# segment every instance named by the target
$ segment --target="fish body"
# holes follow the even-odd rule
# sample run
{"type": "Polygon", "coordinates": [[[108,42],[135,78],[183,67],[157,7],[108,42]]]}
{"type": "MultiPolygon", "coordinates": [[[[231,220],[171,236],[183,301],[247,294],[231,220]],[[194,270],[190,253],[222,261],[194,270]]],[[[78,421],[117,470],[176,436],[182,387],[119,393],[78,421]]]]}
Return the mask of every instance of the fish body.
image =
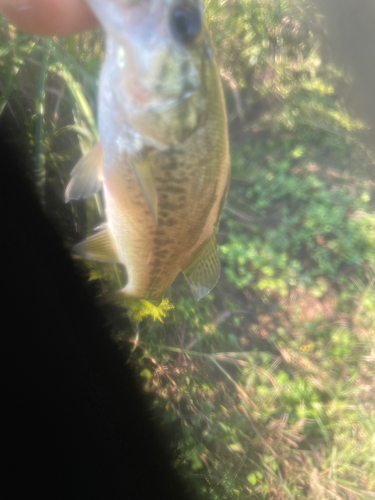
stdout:
{"type": "Polygon", "coordinates": [[[183,271],[195,298],[200,299],[215,285],[220,273],[220,264],[217,256],[215,236],[229,181],[229,155],[226,113],[221,83],[212,53],[208,32],[204,22],[200,0],[87,0],[106,30],[106,58],[101,72],[99,96],[99,132],[101,145],[74,169],[66,195],[68,200],[88,195],[86,185],[95,193],[103,183],[107,228],[77,246],[78,253],[87,258],[121,262],[127,269],[128,281],[123,291],[125,295],[157,301],[172,283],[179,272],[183,271]]]}

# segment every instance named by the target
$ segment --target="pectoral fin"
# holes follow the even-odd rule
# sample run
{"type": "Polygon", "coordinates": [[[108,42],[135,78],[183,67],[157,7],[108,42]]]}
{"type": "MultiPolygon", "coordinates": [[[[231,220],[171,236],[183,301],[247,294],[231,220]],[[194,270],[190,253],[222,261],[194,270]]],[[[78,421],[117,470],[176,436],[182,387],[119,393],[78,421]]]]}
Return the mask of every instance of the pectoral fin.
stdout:
{"type": "Polygon", "coordinates": [[[102,166],[103,160],[101,144],[98,142],[86,155],[82,157],[71,172],[71,179],[65,191],[65,202],[82,198],[86,198],[96,193],[100,190],[102,182],[102,166]]]}
{"type": "Polygon", "coordinates": [[[94,260],[99,262],[112,263],[117,263],[121,261],[118,256],[110,233],[108,227],[104,224],[100,230],[95,234],[89,237],[85,240],[79,243],[73,247],[73,252],[78,255],[87,260],[94,260]]]}
{"type": "Polygon", "coordinates": [[[144,198],[153,218],[156,226],[157,224],[158,213],[157,200],[157,194],[154,177],[153,178],[152,164],[149,156],[148,156],[138,160],[134,159],[132,162],[133,167],[139,184],[141,188],[144,198]]]}
{"type": "Polygon", "coordinates": [[[215,235],[214,233],[212,236],[203,243],[197,254],[189,265],[183,271],[185,277],[190,287],[192,293],[195,299],[199,300],[212,290],[219,278],[221,268],[219,258],[217,254],[217,247],[215,235]]]}

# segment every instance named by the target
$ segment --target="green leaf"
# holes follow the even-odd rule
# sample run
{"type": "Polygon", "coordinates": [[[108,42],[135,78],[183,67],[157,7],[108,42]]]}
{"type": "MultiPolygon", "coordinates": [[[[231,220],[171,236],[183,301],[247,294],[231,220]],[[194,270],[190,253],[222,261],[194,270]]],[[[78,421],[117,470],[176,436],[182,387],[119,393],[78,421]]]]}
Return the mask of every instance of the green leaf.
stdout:
{"type": "Polygon", "coordinates": [[[152,378],[152,374],[151,373],[148,369],[144,369],[140,374],[143,378],[144,377],[148,379],[151,379],[152,378]]]}
{"type": "Polygon", "coordinates": [[[248,482],[254,486],[257,482],[257,477],[255,473],[251,473],[251,474],[247,476],[247,478],[248,482]]]}
{"type": "Polygon", "coordinates": [[[244,449],[243,448],[239,442],[236,443],[230,444],[229,445],[229,449],[230,447],[231,451],[244,453],[244,449]]]}

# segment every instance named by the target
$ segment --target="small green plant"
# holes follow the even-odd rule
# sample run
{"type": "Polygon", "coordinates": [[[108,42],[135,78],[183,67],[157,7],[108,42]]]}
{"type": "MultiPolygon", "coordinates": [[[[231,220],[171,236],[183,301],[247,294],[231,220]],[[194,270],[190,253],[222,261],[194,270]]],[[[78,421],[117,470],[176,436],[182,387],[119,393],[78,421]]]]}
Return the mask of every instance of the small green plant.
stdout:
{"type": "Polygon", "coordinates": [[[169,302],[169,300],[165,298],[158,306],[151,303],[145,300],[127,299],[125,306],[127,310],[130,317],[134,322],[139,323],[146,318],[150,317],[154,322],[157,321],[163,323],[164,319],[168,316],[169,311],[175,307],[169,302]]]}

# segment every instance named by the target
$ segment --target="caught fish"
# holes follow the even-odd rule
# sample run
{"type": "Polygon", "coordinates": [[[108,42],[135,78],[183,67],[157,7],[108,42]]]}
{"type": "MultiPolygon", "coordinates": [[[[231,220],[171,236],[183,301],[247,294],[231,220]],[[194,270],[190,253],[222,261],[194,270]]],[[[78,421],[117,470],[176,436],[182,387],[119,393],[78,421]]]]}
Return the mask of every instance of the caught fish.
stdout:
{"type": "Polygon", "coordinates": [[[103,26],[106,36],[106,58],[101,71],[99,94],[99,143],[74,167],[66,192],[66,201],[89,196],[103,188],[107,223],[98,232],[75,247],[75,252],[87,259],[122,263],[126,267],[128,280],[122,291],[126,296],[158,301],[182,270],[193,294],[197,301],[208,293],[218,281],[220,268],[215,235],[228,188],[230,171],[226,113],[221,82],[215,62],[200,0],[87,0],[103,26]]]}

